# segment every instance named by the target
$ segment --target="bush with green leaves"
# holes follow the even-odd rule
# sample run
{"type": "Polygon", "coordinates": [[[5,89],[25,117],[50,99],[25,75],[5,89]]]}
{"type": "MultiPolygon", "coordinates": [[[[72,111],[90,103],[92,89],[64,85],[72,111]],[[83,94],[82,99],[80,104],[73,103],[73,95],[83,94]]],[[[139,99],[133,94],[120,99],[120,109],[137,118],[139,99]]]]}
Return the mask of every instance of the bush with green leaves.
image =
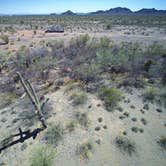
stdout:
{"type": "Polygon", "coordinates": [[[71,121],[66,127],[70,133],[71,132],[74,131],[76,126],[76,122],[75,121],[71,121]]]}
{"type": "Polygon", "coordinates": [[[166,149],[166,136],[161,136],[157,142],[165,151],[166,149]]]}
{"type": "Polygon", "coordinates": [[[75,79],[84,81],[89,82],[93,82],[97,80],[98,78],[99,69],[99,65],[92,60],[92,62],[90,64],[86,63],[84,63],[80,65],[75,69],[74,69],[73,73],[74,71],[74,77],[75,79]]]}
{"type": "Polygon", "coordinates": [[[33,150],[32,153],[29,159],[30,166],[52,166],[55,164],[53,163],[56,156],[56,151],[51,147],[47,145],[48,146],[44,145],[38,145],[38,147],[34,148],[34,152],[33,150]]]}
{"type": "Polygon", "coordinates": [[[54,123],[50,124],[49,125],[45,134],[44,139],[48,144],[50,144],[57,145],[59,141],[63,139],[64,130],[59,123],[58,125],[56,124],[52,124],[54,123]]]}
{"type": "Polygon", "coordinates": [[[81,35],[75,38],[72,38],[70,42],[71,45],[77,45],[79,47],[86,46],[87,42],[90,40],[90,36],[87,34],[83,35],[81,35]]]}
{"type": "Polygon", "coordinates": [[[0,73],[4,68],[5,70],[8,66],[8,62],[10,61],[11,55],[10,53],[5,53],[1,52],[0,55],[0,73]]]}
{"type": "Polygon", "coordinates": [[[73,104],[76,105],[84,104],[87,100],[87,96],[85,92],[78,90],[74,90],[70,92],[70,99],[71,99],[73,104]]]}
{"type": "Polygon", "coordinates": [[[84,127],[88,127],[89,123],[90,123],[87,113],[85,113],[77,112],[75,115],[77,120],[80,125],[84,127]]]}
{"type": "Polygon", "coordinates": [[[99,46],[101,47],[108,48],[109,48],[111,41],[108,37],[101,37],[100,40],[99,46]]]}
{"type": "Polygon", "coordinates": [[[117,136],[115,139],[116,146],[122,151],[125,152],[131,156],[133,153],[136,153],[136,146],[135,142],[124,136],[117,136]]]}
{"type": "Polygon", "coordinates": [[[149,86],[149,87],[146,88],[143,94],[144,99],[147,100],[151,100],[152,101],[156,99],[158,95],[158,89],[154,87],[149,86]]]}
{"type": "Polygon", "coordinates": [[[109,111],[113,111],[118,104],[121,100],[123,96],[123,95],[122,91],[114,87],[108,88],[110,87],[102,87],[99,91],[99,96],[104,102],[107,110],[109,111]]]}
{"type": "Polygon", "coordinates": [[[6,45],[7,44],[9,43],[9,37],[6,35],[0,35],[0,39],[2,39],[6,45]]]}
{"type": "Polygon", "coordinates": [[[92,155],[94,151],[94,148],[92,142],[88,141],[84,143],[79,146],[78,147],[76,153],[78,155],[83,159],[86,160],[90,159],[90,158],[92,155]]]}
{"type": "Polygon", "coordinates": [[[163,45],[157,42],[154,42],[154,43],[146,48],[146,53],[150,55],[151,56],[166,56],[166,47],[163,45]]]}
{"type": "Polygon", "coordinates": [[[18,97],[15,93],[11,92],[7,92],[5,93],[1,93],[0,95],[0,99],[1,103],[0,104],[0,108],[3,108],[15,102],[18,98],[18,97]]]}

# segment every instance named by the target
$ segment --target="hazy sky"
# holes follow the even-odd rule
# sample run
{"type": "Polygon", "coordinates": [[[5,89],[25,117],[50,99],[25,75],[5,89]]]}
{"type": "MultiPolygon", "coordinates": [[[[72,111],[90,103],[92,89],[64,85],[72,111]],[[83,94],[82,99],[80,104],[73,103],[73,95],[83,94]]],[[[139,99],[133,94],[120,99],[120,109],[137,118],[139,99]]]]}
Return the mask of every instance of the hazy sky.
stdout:
{"type": "Polygon", "coordinates": [[[36,14],[43,13],[41,14],[48,13],[58,13],[63,12],[67,10],[71,10],[75,12],[87,12],[94,11],[102,9],[104,10],[116,7],[127,7],[131,9],[132,10],[137,10],[143,8],[149,8],[166,9],[166,0],[0,0],[0,13],[9,14],[25,14],[25,13],[29,14],[36,13],[36,14]]]}

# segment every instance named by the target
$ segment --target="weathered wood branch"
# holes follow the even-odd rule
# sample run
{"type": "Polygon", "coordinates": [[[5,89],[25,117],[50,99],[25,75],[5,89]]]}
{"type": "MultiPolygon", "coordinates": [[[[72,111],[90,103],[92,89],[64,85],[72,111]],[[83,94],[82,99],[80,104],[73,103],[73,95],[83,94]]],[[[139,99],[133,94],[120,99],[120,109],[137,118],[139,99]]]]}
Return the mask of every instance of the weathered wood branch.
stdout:
{"type": "Polygon", "coordinates": [[[18,71],[17,74],[24,89],[30,100],[34,106],[36,110],[37,116],[38,114],[39,119],[41,122],[43,127],[46,128],[47,128],[46,120],[45,119],[42,111],[44,106],[48,100],[46,100],[46,101],[42,103],[40,102],[38,97],[33,87],[29,81],[25,81],[24,79],[18,71]]]}

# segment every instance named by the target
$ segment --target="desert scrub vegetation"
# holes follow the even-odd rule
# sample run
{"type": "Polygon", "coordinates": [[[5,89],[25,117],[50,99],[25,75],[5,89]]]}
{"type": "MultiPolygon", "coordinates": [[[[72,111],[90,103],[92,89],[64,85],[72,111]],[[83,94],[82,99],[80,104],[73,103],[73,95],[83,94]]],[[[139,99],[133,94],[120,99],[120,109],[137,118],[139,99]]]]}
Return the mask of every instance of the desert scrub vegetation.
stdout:
{"type": "Polygon", "coordinates": [[[60,124],[55,124],[51,123],[53,124],[49,124],[48,128],[45,134],[44,139],[48,144],[56,145],[57,146],[59,141],[63,139],[64,130],[61,126],[60,124]]]}
{"type": "Polygon", "coordinates": [[[118,106],[119,101],[121,101],[123,95],[122,91],[114,87],[108,88],[110,87],[102,87],[99,91],[99,96],[104,102],[107,110],[109,111],[113,111],[115,108],[116,107],[118,106]]]}
{"type": "Polygon", "coordinates": [[[136,146],[135,142],[124,136],[117,136],[115,139],[115,143],[118,148],[122,151],[125,152],[131,156],[133,153],[136,153],[136,146]]]}
{"type": "Polygon", "coordinates": [[[166,150],[166,136],[161,136],[157,142],[160,146],[161,147],[165,150],[166,150]]]}
{"type": "Polygon", "coordinates": [[[8,62],[10,61],[11,57],[11,56],[10,52],[6,53],[1,52],[0,55],[0,74],[1,72],[1,71],[7,69],[8,67],[8,62]]]}
{"type": "Polygon", "coordinates": [[[70,92],[70,98],[72,101],[73,105],[77,105],[84,104],[87,100],[87,94],[85,92],[78,90],[74,90],[70,92]]]}
{"type": "Polygon", "coordinates": [[[5,133],[0,135],[0,148],[1,148],[7,145],[11,142],[13,138],[11,136],[11,131],[9,131],[5,133]]]}
{"type": "Polygon", "coordinates": [[[66,83],[65,92],[67,92],[67,93],[73,90],[81,90],[83,87],[82,83],[79,81],[75,82],[77,81],[70,80],[66,83]]]}
{"type": "Polygon", "coordinates": [[[9,42],[9,37],[6,35],[0,35],[0,40],[1,38],[4,42],[4,44],[8,44],[9,42]]]}
{"type": "Polygon", "coordinates": [[[90,159],[90,158],[92,155],[94,151],[94,148],[92,142],[88,141],[84,143],[83,143],[77,147],[76,154],[80,156],[83,160],[87,160],[90,159]]]}
{"type": "Polygon", "coordinates": [[[88,127],[90,123],[87,113],[85,113],[77,112],[75,115],[77,120],[80,125],[84,127],[88,127]]]}
{"type": "Polygon", "coordinates": [[[156,87],[152,87],[150,86],[146,88],[143,94],[144,99],[146,100],[150,100],[151,101],[155,100],[158,95],[158,89],[156,87]]]}
{"type": "Polygon", "coordinates": [[[4,92],[6,93],[1,93],[0,95],[0,99],[1,103],[0,104],[0,108],[2,108],[6,107],[6,106],[11,104],[15,102],[18,98],[18,97],[15,93],[11,92],[4,92]]]}
{"type": "Polygon", "coordinates": [[[55,149],[54,149],[51,147],[47,145],[48,146],[44,145],[38,145],[38,147],[35,147],[33,151],[32,151],[30,156],[29,159],[30,166],[53,166],[54,163],[53,163],[56,156],[56,152],[55,149]]]}
{"type": "Polygon", "coordinates": [[[76,121],[71,121],[66,127],[66,129],[70,132],[74,131],[76,126],[76,121]]]}

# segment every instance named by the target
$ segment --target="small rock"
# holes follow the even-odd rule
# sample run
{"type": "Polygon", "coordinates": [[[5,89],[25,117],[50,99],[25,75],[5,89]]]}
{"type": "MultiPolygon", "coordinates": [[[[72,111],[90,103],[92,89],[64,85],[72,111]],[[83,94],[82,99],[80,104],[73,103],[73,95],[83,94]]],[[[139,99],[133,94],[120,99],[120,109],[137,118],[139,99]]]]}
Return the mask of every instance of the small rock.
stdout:
{"type": "Polygon", "coordinates": [[[101,144],[101,140],[99,139],[95,141],[96,143],[100,145],[101,144]]]}
{"type": "Polygon", "coordinates": [[[131,105],[130,108],[135,109],[135,106],[133,105],[131,105]]]}
{"type": "Polygon", "coordinates": [[[156,109],[157,112],[162,113],[162,110],[160,109],[156,109]]]}
{"type": "Polygon", "coordinates": [[[124,130],[123,135],[127,135],[127,132],[125,131],[124,130]]]}
{"type": "Polygon", "coordinates": [[[102,127],[105,129],[107,129],[107,126],[105,125],[102,127]]]}
{"type": "Polygon", "coordinates": [[[143,108],[143,109],[148,110],[149,110],[149,105],[147,104],[145,104],[143,108]]]}
{"type": "Polygon", "coordinates": [[[99,131],[100,129],[100,127],[98,125],[95,129],[95,131],[99,131]]]}
{"type": "Polygon", "coordinates": [[[101,116],[99,119],[98,117],[98,121],[100,124],[103,120],[103,118],[101,116]]]}

